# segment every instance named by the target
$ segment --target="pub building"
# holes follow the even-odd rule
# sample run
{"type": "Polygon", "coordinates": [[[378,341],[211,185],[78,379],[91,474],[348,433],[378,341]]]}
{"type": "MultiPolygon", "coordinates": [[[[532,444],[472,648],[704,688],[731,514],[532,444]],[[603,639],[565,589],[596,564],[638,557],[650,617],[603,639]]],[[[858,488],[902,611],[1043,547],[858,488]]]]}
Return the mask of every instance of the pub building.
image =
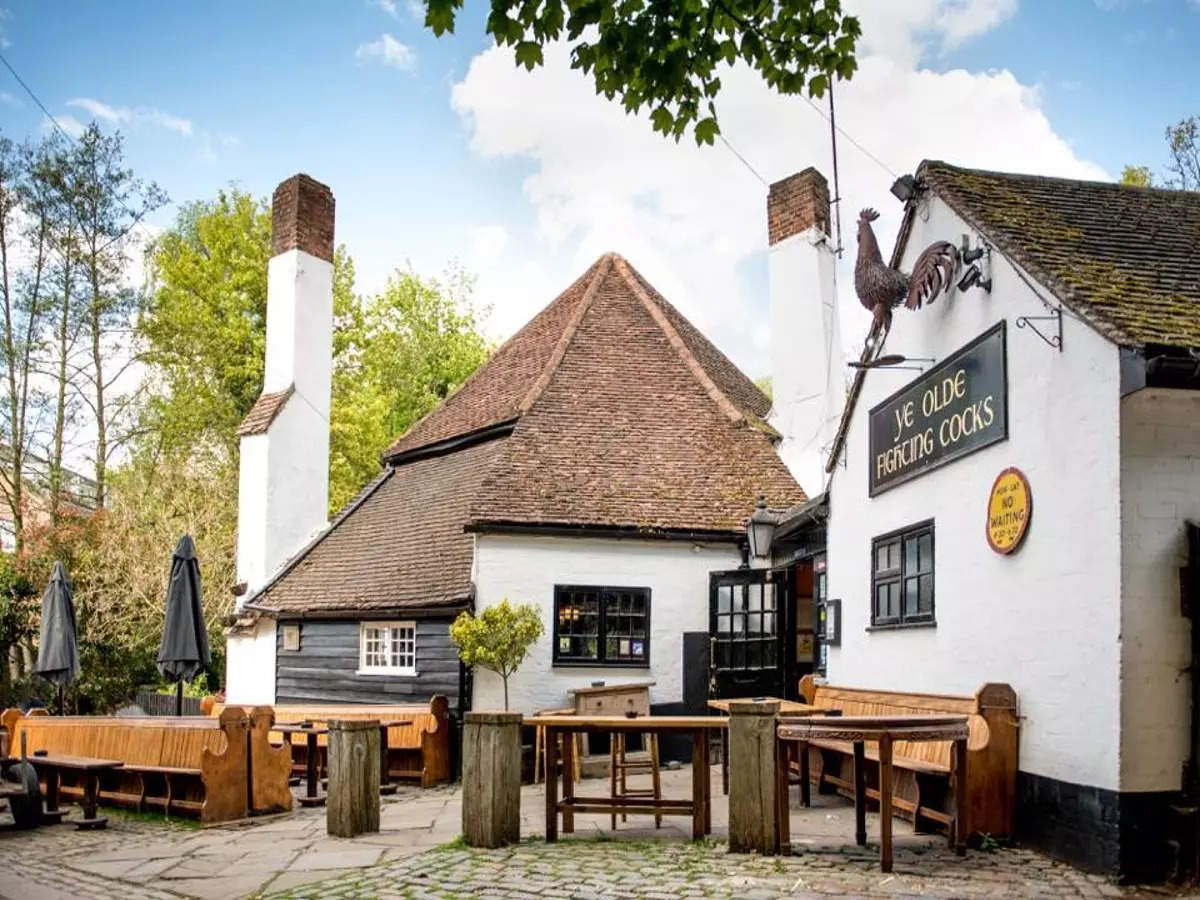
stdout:
{"type": "MultiPolygon", "coordinates": [[[[822,448],[828,494],[820,495],[787,453],[805,438],[777,417],[805,390],[785,384],[774,400],[784,457],[814,501],[768,518],[776,524],[775,561],[803,556],[796,525],[825,526],[825,548],[802,573],[807,585],[820,576],[815,668],[832,685],[970,696],[988,681],[1011,684],[1018,701],[1019,743],[1015,838],[1079,866],[1128,880],[1154,880],[1196,872],[1200,716],[1191,611],[1200,608],[1200,216],[1200,194],[965,169],[928,160],[892,189],[905,205],[890,267],[912,273],[931,244],[950,242],[948,271],[933,278],[920,309],[896,308],[878,321],[853,369],[831,439],[822,448]]],[[[792,232],[828,233],[828,192],[820,175],[808,169],[804,189],[813,201],[792,232]]],[[[825,298],[829,268],[815,264],[799,271],[813,279],[796,296],[825,298]]],[[[770,207],[796,185],[779,183],[771,189],[770,207]]]]}

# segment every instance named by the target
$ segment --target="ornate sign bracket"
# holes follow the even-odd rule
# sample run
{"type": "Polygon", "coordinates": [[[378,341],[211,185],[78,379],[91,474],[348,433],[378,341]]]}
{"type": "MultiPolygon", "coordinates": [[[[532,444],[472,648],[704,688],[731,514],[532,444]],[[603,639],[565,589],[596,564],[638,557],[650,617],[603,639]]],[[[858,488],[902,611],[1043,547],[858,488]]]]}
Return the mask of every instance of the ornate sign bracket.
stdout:
{"type": "Polygon", "coordinates": [[[1062,353],[1063,347],[1062,322],[1062,306],[1052,309],[1049,316],[1021,316],[1014,321],[1018,328],[1028,327],[1040,338],[1050,346],[1062,353]],[[1045,334],[1034,322],[1054,322],[1057,334],[1045,334]]]}

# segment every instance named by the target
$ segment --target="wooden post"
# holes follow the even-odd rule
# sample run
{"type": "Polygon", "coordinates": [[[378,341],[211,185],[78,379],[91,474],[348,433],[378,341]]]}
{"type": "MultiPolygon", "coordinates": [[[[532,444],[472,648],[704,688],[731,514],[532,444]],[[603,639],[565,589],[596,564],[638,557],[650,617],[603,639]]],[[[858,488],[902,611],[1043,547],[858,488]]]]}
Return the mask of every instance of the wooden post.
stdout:
{"type": "MultiPolygon", "coordinates": [[[[469,846],[492,848],[520,841],[521,714],[508,712],[471,712],[466,715],[462,741],[463,753],[462,825],[466,842],[469,846]]],[[[556,762],[558,734],[552,729],[547,729],[544,739],[547,797],[554,795],[555,773],[551,767],[556,762]]],[[[564,770],[569,780],[570,774],[564,762],[564,770]]]]}
{"type": "Polygon", "coordinates": [[[328,722],[327,755],[328,783],[326,813],[328,834],[344,837],[352,837],[369,832],[378,832],[380,827],[379,766],[380,747],[379,736],[380,723],[376,720],[350,720],[332,719],[328,722]]]}
{"type": "Polygon", "coordinates": [[[780,837],[778,803],[779,775],[777,771],[776,720],[779,702],[731,702],[729,708],[729,757],[730,761],[729,808],[729,851],[775,855],[780,853],[780,837]]]}

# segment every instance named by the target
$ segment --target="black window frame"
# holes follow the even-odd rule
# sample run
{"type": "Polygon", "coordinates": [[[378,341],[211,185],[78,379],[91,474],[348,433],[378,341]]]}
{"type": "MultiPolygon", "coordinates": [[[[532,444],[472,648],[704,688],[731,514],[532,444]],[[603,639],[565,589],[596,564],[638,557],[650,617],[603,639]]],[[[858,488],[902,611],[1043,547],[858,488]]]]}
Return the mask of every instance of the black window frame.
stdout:
{"type": "Polygon", "coordinates": [[[557,667],[649,668],[651,659],[651,636],[652,592],[650,587],[599,585],[555,584],[554,589],[552,615],[552,664],[557,667]],[[636,659],[607,659],[608,619],[609,614],[607,598],[613,594],[642,594],[644,604],[645,634],[642,638],[644,651],[641,657],[636,659]],[[565,655],[560,652],[560,603],[580,593],[598,594],[597,656],[593,657],[565,655]]]}
{"type": "Polygon", "coordinates": [[[928,519],[872,538],[870,561],[871,578],[870,605],[870,621],[873,628],[901,627],[915,625],[936,625],[936,540],[934,519],[928,519]],[[896,588],[896,615],[879,616],[879,586],[896,588]],[[895,567],[879,568],[879,549],[895,544],[899,563],[895,567]],[[910,581],[916,583],[917,599],[916,612],[909,614],[905,608],[905,594],[910,581]],[[920,604],[921,579],[929,579],[929,602],[927,611],[921,611],[920,604]],[[929,567],[921,567],[920,539],[929,536],[929,567]],[[915,570],[910,570],[908,549],[909,542],[917,543],[915,570]]]}

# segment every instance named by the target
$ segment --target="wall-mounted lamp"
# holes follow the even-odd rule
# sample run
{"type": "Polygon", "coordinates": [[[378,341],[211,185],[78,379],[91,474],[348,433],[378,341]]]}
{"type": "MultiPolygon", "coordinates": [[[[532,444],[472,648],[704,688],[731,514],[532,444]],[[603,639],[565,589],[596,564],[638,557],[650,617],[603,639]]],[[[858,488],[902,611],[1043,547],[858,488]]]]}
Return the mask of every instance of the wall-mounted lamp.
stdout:
{"type": "Polygon", "coordinates": [[[959,281],[956,286],[959,292],[964,292],[975,285],[981,288],[986,292],[990,294],[992,286],[992,278],[983,278],[983,273],[977,264],[972,264],[967,270],[959,281]]]}
{"type": "Polygon", "coordinates": [[[747,522],[747,533],[751,555],[756,559],[763,560],[770,557],[774,534],[778,525],[778,515],[767,508],[765,495],[760,494],[754,511],[747,522]]]}

